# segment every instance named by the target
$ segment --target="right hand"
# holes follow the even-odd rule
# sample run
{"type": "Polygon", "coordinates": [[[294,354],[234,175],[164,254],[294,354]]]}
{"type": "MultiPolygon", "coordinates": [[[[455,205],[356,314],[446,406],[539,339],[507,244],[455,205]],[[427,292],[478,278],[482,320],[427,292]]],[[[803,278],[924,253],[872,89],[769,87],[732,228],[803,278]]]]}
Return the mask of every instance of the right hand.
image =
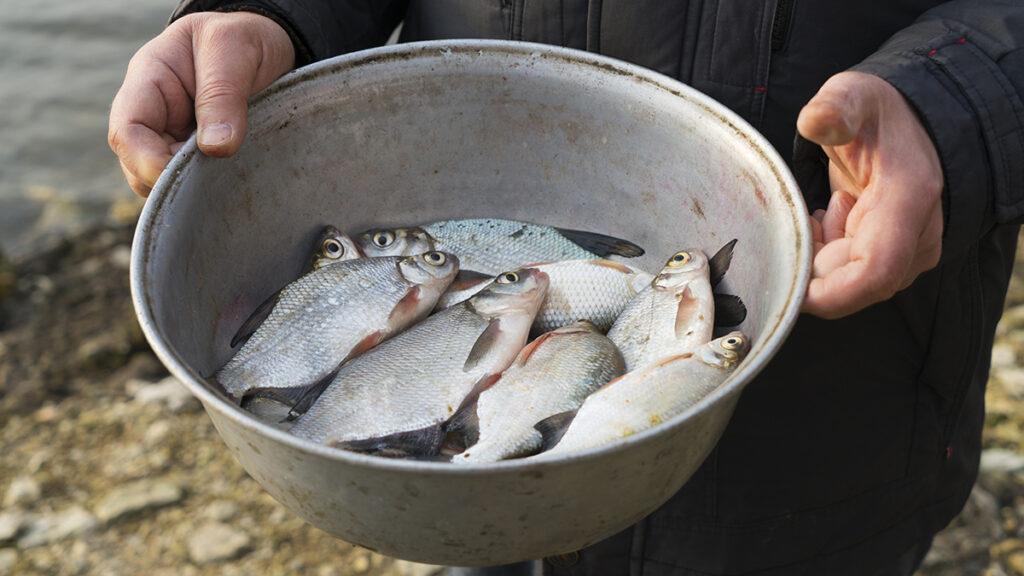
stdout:
{"type": "Polygon", "coordinates": [[[113,101],[109,123],[108,140],[132,189],[141,196],[147,196],[168,161],[196,128],[199,149],[208,156],[223,157],[235,154],[245,137],[248,97],[270,85],[276,79],[294,67],[294,48],[288,35],[274,20],[248,12],[189,14],[171,24],[165,31],[142,47],[130,61],[124,82],[113,101]]]}

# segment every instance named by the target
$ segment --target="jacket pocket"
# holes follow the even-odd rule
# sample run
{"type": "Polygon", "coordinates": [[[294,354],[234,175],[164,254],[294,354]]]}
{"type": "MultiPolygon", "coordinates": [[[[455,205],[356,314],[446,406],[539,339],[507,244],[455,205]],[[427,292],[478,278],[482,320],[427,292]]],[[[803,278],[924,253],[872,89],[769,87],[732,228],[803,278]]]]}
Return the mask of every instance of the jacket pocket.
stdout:
{"type": "Polygon", "coordinates": [[[931,448],[941,450],[948,446],[956,429],[964,402],[979,361],[982,336],[981,332],[983,304],[981,280],[978,259],[978,250],[976,246],[970,250],[961,267],[950,267],[944,273],[931,343],[921,378],[922,382],[932,393],[933,438],[938,443],[931,448]]]}

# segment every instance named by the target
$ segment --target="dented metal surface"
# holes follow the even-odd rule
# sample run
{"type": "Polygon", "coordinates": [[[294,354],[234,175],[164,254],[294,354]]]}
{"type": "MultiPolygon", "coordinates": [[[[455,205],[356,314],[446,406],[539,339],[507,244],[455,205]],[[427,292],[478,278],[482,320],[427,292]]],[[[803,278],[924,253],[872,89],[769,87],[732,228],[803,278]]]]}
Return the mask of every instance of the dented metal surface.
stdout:
{"type": "Polygon", "coordinates": [[[707,455],[727,423],[742,387],[769,361],[795,321],[809,275],[811,245],[804,205],[791,174],[769,144],[731,111],[676,81],[619,61],[556,47],[496,41],[443,41],[389,47],[343,56],[291,73],[252,101],[250,137],[238,156],[221,161],[201,156],[191,140],[177,155],[156,186],[140,221],[133,248],[132,291],[142,328],[161,360],[204,404],[222,438],[250,474],[277,499],[315,525],[343,539],[393,556],[430,563],[461,565],[497,564],[576,550],[621,530],[658,507],[686,481],[707,455]],[[742,328],[755,342],[749,357],[725,385],[685,414],[614,445],[548,462],[507,462],[481,466],[384,460],[316,446],[259,422],[219,396],[202,380],[230,357],[230,336],[257,303],[298,274],[312,235],[327,223],[351,230],[452,218],[500,216],[628,237],[648,249],[639,265],[654,271],[682,245],[712,250],[734,237],[739,240],[725,289],[744,298],[750,313],[742,328]]]}

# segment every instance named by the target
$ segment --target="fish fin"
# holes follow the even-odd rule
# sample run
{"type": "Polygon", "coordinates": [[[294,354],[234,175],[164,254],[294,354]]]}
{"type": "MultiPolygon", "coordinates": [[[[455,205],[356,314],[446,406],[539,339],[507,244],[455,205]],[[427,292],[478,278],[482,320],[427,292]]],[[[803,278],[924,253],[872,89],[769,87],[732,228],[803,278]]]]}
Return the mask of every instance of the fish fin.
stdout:
{"type": "Polygon", "coordinates": [[[482,361],[499,341],[501,334],[501,324],[500,319],[496,318],[491,320],[488,326],[479,336],[471,350],[464,364],[463,369],[464,372],[470,372],[482,361]]]}
{"type": "Polygon", "coordinates": [[[592,232],[560,228],[555,228],[561,235],[586,250],[602,258],[611,255],[615,255],[632,258],[642,256],[645,252],[643,248],[627,240],[592,232]]]}
{"type": "Polygon", "coordinates": [[[562,438],[579,410],[571,410],[550,416],[541,420],[533,426],[541,435],[543,439],[540,451],[542,452],[553,448],[562,438]]]}
{"type": "Polygon", "coordinates": [[[436,456],[439,452],[445,436],[441,424],[434,424],[423,428],[364,439],[336,442],[329,444],[333,447],[355,452],[393,458],[419,458],[436,456]]]}
{"type": "Polygon", "coordinates": [[[622,263],[605,259],[597,259],[589,261],[590,264],[611,269],[626,274],[630,274],[634,273],[634,270],[628,266],[622,263]]]}
{"type": "Polygon", "coordinates": [[[747,312],[746,308],[741,298],[735,295],[714,293],[715,315],[715,326],[720,327],[731,327],[740,325],[745,320],[747,312]]]}
{"type": "Polygon", "coordinates": [[[309,410],[311,406],[315,403],[326,389],[333,381],[340,369],[340,365],[319,380],[310,385],[300,388],[304,391],[300,396],[294,399],[290,404],[292,407],[286,420],[290,421],[294,420],[309,410]]]}
{"type": "Polygon", "coordinates": [[[241,400],[241,405],[244,409],[255,399],[260,398],[272,400],[286,405],[290,407],[294,406],[301,401],[310,390],[311,386],[305,386],[283,387],[270,387],[256,388],[246,391],[241,400]]]}
{"type": "Polygon", "coordinates": [[[479,419],[477,409],[478,404],[475,397],[472,402],[463,404],[444,426],[446,436],[442,446],[442,453],[459,453],[477,443],[479,439],[479,419]]]}
{"type": "Polygon", "coordinates": [[[696,317],[700,308],[698,298],[694,295],[689,286],[678,296],[678,304],[675,323],[675,333],[677,337],[682,337],[687,329],[697,321],[696,317]]]}
{"type": "Polygon", "coordinates": [[[391,312],[388,318],[388,325],[392,327],[399,327],[407,325],[415,320],[417,316],[421,313],[418,309],[421,299],[421,287],[417,285],[410,288],[405,295],[400,299],[391,312]]]}
{"type": "Polygon", "coordinates": [[[709,261],[709,277],[712,288],[717,286],[724,277],[730,267],[733,254],[733,250],[738,240],[733,239],[722,247],[709,261]]]}
{"type": "Polygon", "coordinates": [[[258,329],[270,314],[276,305],[284,288],[276,291],[258,306],[239,328],[231,340],[230,343],[231,348],[235,348],[248,340],[258,329]]]}
{"type": "Polygon", "coordinates": [[[520,352],[515,361],[516,365],[520,366],[524,366],[539,347],[553,335],[553,332],[546,332],[535,339],[524,347],[520,352]]]}
{"type": "Polygon", "coordinates": [[[356,344],[345,358],[342,363],[346,362],[366,352],[374,347],[384,340],[385,334],[383,331],[378,330],[364,337],[360,342],[356,344]]]}
{"type": "Polygon", "coordinates": [[[650,368],[656,368],[665,366],[674,362],[688,359],[693,357],[695,355],[691,352],[687,352],[679,354],[673,355],[662,358],[650,366],[650,368]]]}

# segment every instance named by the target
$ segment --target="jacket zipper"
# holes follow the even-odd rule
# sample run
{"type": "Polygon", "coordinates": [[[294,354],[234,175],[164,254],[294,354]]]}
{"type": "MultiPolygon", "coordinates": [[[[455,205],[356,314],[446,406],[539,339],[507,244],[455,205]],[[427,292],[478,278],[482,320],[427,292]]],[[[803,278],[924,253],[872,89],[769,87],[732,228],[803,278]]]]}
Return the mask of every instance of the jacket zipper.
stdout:
{"type": "Polygon", "coordinates": [[[789,28],[795,2],[795,0],[777,0],[771,31],[771,52],[779,52],[785,47],[788,36],[789,28]]]}

